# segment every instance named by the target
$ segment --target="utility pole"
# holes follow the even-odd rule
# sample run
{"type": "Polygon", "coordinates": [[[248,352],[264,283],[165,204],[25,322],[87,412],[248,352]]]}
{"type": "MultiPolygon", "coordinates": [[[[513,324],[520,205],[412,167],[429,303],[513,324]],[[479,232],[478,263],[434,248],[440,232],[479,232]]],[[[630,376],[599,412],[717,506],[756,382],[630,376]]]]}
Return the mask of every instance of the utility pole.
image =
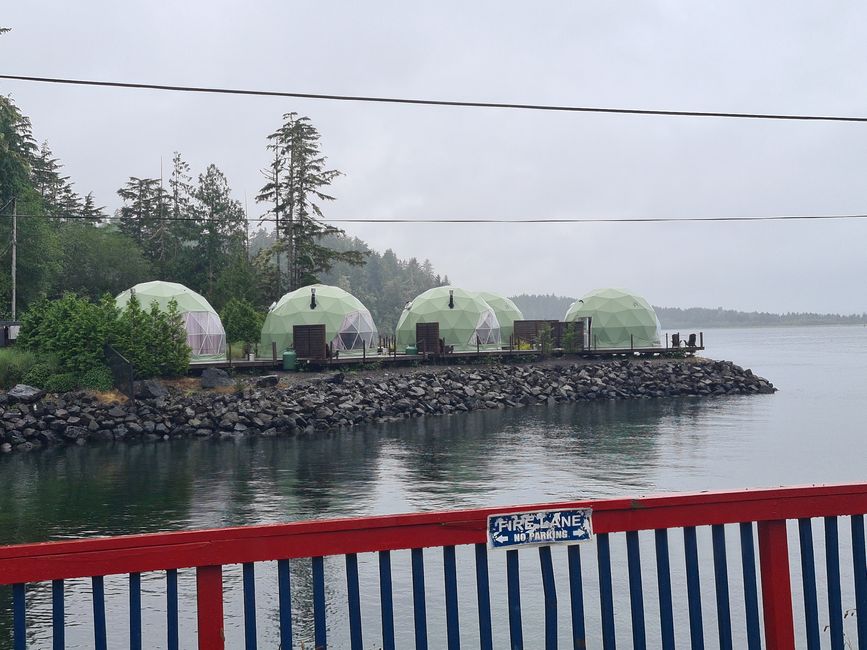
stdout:
{"type": "Polygon", "coordinates": [[[12,267],[11,271],[12,291],[12,320],[15,321],[17,316],[17,199],[13,197],[12,222],[12,267]]]}

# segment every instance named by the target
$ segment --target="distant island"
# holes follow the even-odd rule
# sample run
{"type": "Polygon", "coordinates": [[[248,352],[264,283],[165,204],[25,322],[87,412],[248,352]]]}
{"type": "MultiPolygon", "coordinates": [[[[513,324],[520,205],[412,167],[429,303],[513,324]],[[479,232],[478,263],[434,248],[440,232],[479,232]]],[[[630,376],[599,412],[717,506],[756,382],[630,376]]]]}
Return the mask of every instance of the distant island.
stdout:
{"type": "MultiPolygon", "coordinates": [[[[792,312],[781,314],[762,312],[747,312],[729,309],[692,307],[687,308],[653,306],[664,329],[688,329],[742,327],[776,327],[799,326],[844,325],[867,325],[867,313],[846,315],[836,314],[804,312],[792,312]]],[[[511,298],[522,312],[526,319],[562,319],[575,298],[550,294],[522,294],[511,298]]]]}

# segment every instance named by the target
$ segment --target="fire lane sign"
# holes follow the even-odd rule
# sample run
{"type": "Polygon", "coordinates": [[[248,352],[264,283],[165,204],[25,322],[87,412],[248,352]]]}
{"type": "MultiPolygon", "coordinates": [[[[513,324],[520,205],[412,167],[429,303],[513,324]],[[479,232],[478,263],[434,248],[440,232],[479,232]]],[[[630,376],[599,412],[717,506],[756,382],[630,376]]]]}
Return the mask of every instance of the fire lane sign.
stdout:
{"type": "Polygon", "coordinates": [[[573,510],[553,510],[489,515],[488,520],[488,549],[508,549],[557,544],[573,544],[592,540],[591,509],[575,509],[573,510]]]}

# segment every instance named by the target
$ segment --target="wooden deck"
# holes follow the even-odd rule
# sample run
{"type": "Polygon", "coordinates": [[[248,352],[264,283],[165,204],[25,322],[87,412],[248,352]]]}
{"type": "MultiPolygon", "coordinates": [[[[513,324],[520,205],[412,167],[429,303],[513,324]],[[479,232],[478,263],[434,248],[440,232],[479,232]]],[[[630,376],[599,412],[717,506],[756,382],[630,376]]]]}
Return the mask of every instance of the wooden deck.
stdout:
{"type": "MultiPolygon", "coordinates": [[[[541,357],[542,353],[538,350],[504,350],[460,351],[442,355],[419,354],[415,355],[397,354],[348,355],[336,358],[322,359],[298,358],[297,363],[311,369],[319,369],[349,367],[358,367],[372,364],[399,367],[418,363],[434,365],[443,365],[469,363],[486,359],[499,359],[505,361],[530,362],[541,357]]],[[[556,349],[552,356],[568,358],[612,359],[622,357],[671,357],[693,355],[705,349],[703,345],[674,348],[667,347],[600,349],[587,349],[576,352],[566,352],[556,349]]],[[[196,362],[190,363],[190,370],[194,371],[208,368],[260,370],[273,370],[282,368],[282,358],[272,358],[249,360],[235,360],[196,362]]]]}

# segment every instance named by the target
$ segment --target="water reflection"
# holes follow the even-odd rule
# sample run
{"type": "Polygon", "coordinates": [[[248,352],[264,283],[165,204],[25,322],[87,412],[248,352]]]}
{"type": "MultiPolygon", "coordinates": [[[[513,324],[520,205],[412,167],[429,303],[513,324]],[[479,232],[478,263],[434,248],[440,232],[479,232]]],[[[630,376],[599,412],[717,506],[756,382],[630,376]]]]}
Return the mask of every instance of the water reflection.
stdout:
{"type": "MultiPolygon", "coordinates": [[[[624,489],[647,487],[646,470],[658,461],[658,433],[672,419],[683,427],[701,408],[691,401],[645,401],[481,411],[467,415],[419,419],[328,435],[295,438],[241,439],[233,441],[178,441],[147,444],[87,446],[0,458],[0,468],[7,488],[0,492],[0,543],[286,521],[300,519],[473,506],[494,503],[532,502],[569,496],[592,497],[611,492],[612,483],[624,489]]],[[[309,635],[311,580],[309,562],[292,562],[298,632],[309,635]]],[[[47,625],[48,592],[31,590],[35,626],[47,625]]],[[[0,596],[0,638],[8,639],[10,595],[6,589],[0,596]]],[[[329,584],[340,585],[342,564],[328,564],[329,584]]],[[[118,581],[114,595],[109,588],[109,602],[122,601],[125,584],[118,581]]],[[[228,588],[227,599],[241,598],[237,588],[228,588]]],[[[79,613],[86,624],[86,607],[79,613]]]]}

